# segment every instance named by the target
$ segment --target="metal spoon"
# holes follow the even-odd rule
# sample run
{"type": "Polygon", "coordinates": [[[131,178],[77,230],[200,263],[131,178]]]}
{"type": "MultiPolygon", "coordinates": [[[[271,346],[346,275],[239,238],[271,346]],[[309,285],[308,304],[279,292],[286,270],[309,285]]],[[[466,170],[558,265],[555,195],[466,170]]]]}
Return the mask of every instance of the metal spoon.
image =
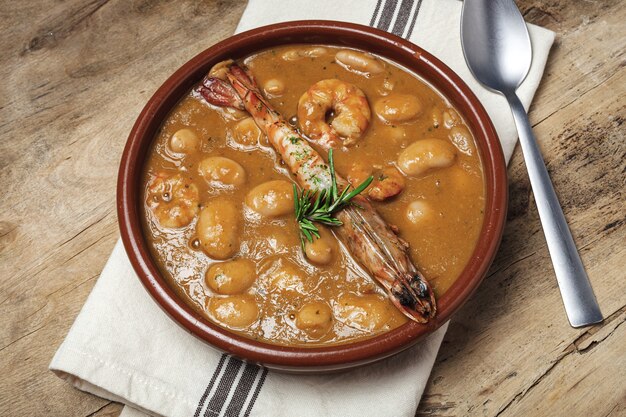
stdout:
{"type": "Polygon", "coordinates": [[[603,318],[550,179],[526,113],[515,92],[527,75],[532,61],[532,52],[529,34],[525,23],[513,0],[464,0],[461,21],[461,40],[466,61],[474,76],[488,88],[504,95],[509,102],[518,131],[519,137],[538,211],[567,315],[570,323],[574,328],[600,322],[603,318]]]}

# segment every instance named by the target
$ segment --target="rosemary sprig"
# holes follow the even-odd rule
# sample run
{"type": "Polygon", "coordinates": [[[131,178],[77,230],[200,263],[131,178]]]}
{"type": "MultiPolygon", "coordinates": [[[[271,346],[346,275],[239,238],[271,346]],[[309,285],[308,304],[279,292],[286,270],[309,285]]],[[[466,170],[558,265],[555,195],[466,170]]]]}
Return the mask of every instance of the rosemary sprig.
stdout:
{"type": "Polygon", "coordinates": [[[299,193],[296,185],[293,186],[295,216],[300,229],[302,246],[304,247],[305,239],[312,244],[314,238],[320,238],[319,228],[315,225],[315,222],[331,226],[341,226],[342,222],[332,215],[338,211],[353,203],[351,201],[355,196],[359,194],[368,187],[373,180],[373,176],[369,177],[353,190],[350,184],[339,193],[337,184],[333,158],[333,152],[331,148],[328,154],[329,164],[329,168],[331,176],[331,188],[314,193],[308,190],[299,193]]]}

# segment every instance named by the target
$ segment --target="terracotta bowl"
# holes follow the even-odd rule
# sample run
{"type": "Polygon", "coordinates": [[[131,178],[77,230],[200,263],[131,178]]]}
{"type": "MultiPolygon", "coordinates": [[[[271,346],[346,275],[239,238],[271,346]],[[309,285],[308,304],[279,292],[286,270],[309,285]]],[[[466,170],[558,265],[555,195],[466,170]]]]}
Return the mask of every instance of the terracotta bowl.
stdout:
{"type": "Polygon", "coordinates": [[[449,320],[476,289],[487,272],[499,245],[504,225],[507,202],[507,187],[506,168],[499,141],[494,128],[485,110],[467,86],[454,72],[433,56],[412,43],[385,32],[365,26],[331,21],[299,21],[266,26],[231,37],[209,48],[189,61],[168,78],[148,102],[139,116],[131,132],[122,157],[118,180],[117,205],[122,239],[131,262],[138,276],[150,294],[172,319],[191,333],[217,349],[253,363],[261,364],[269,368],[301,372],[313,372],[343,369],[377,361],[408,348],[449,320]],[[141,225],[142,168],[152,141],[168,113],[176,104],[209,70],[215,63],[230,58],[236,59],[266,48],[289,43],[318,43],[359,48],[385,57],[418,74],[444,94],[462,114],[475,137],[482,159],[486,184],[485,217],[478,244],[469,262],[455,283],[438,301],[438,315],[427,326],[411,322],[384,334],[364,341],[336,346],[311,348],[290,348],[255,341],[230,332],[208,321],[183,302],[168,285],[151,256],[141,225]]]}

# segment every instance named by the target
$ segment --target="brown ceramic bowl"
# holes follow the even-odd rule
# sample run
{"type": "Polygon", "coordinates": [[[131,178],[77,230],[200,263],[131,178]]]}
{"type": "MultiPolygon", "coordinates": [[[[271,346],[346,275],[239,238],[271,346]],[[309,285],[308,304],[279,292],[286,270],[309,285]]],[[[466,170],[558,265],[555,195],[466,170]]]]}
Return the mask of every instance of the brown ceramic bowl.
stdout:
{"type": "Polygon", "coordinates": [[[192,59],[175,72],[156,92],[143,109],[131,132],[122,157],[118,180],[117,205],[122,239],[133,267],[146,289],[171,318],[194,335],[218,349],[250,362],[262,364],[270,368],[302,372],[337,370],[356,366],[376,361],[404,350],[448,321],[477,288],[488,270],[501,240],[507,204],[507,187],[506,168],[499,141],[494,128],[485,110],[464,82],[451,70],[436,58],[414,44],[388,33],[366,26],[330,21],[298,21],[267,26],[233,36],[209,48],[192,59]],[[151,256],[141,225],[142,168],[152,141],[166,116],[175,105],[209,70],[215,63],[230,58],[236,59],[265,48],[290,43],[318,43],[354,47],[383,56],[420,75],[448,98],[462,114],[475,137],[482,159],[486,184],[485,218],[478,244],[469,262],[455,283],[438,301],[438,315],[427,326],[411,322],[379,336],[363,341],[336,346],[309,348],[290,348],[255,341],[230,332],[205,319],[177,297],[161,274],[151,256]]]}

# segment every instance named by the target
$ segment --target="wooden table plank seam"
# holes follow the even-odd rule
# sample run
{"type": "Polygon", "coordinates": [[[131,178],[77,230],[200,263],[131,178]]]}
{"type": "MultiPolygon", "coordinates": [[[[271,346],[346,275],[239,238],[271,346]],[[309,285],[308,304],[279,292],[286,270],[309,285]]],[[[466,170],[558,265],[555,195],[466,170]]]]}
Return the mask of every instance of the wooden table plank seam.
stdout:
{"type": "MultiPolygon", "coordinates": [[[[599,340],[595,340],[586,346],[580,349],[576,345],[576,341],[585,337],[587,332],[580,336],[554,361],[531,383],[531,385],[525,388],[517,394],[507,403],[501,409],[494,417],[499,417],[507,411],[511,405],[521,401],[527,394],[535,388],[550,375],[553,370],[567,357],[570,355],[577,354],[584,355],[590,352],[602,342],[610,337],[626,320],[626,306],[607,318],[603,324],[598,327],[601,328],[605,326],[616,318],[621,316],[621,319],[615,327],[606,336],[599,340]]],[[[610,414],[614,408],[608,413],[610,414]]]]}
{"type": "Polygon", "coordinates": [[[601,81],[589,88],[582,92],[580,95],[566,103],[564,105],[545,116],[541,119],[537,121],[533,121],[532,124],[533,128],[539,127],[543,123],[547,120],[554,116],[558,113],[565,110],[570,106],[575,104],[585,97],[585,95],[591,93],[598,88],[602,86],[613,78],[624,74],[618,71],[612,74],[606,79],[601,81]]]}
{"type": "Polygon", "coordinates": [[[104,6],[111,0],[93,0],[83,5],[73,13],[62,13],[58,15],[47,18],[50,23],[45,25],[31,38],[20,52],[20,56],[53,46],[60,41],[65,39],[74,32],[77,28],[100,10],[104,6]]]}

